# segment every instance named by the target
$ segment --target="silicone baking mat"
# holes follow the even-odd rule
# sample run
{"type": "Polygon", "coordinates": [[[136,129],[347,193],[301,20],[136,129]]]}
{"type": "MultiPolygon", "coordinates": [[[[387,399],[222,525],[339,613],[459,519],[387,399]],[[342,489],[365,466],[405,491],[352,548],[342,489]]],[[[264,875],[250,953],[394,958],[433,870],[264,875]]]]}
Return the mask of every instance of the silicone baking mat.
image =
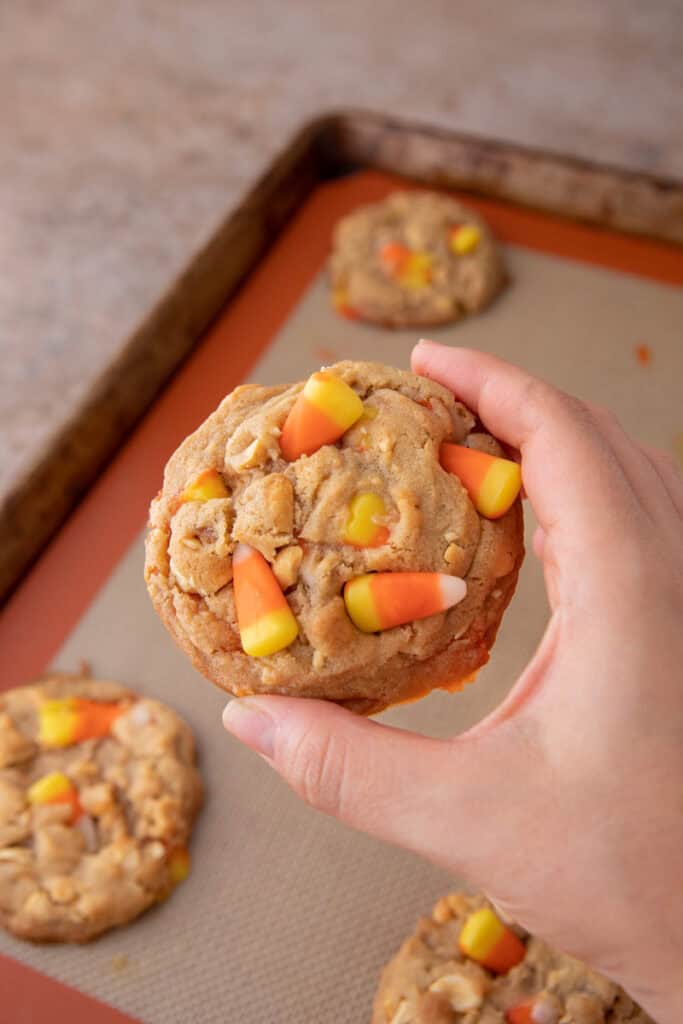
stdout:
{"type": "MultiPolygon", "coordinates": [[[[332,224],[343,212],[386,193],[396,183],[383,175],[362,173],[317,189],[27,578],[0,620],[3,687],[28,680],[50,662],[68,670],[89,659],[95,675],[114,678],[167,701],[181,712],[197,733],[208,797],[193,838],[193,873],[168,901],[133,924],[84,947],[35,947],[0,933],[0,1020],[122,1022],[113,1008],[148,1024],[303,1022],[353,1024],[367,1020],[378,972],[417,918],[454,881],[419,859],[353,832],[301,805],[263,763],[225,736],[219,720],[224,697],[193,671],[154,616],[142,582],[142,529],[149,499],[158,487],[164,460],[175,446],[241,378],[266,383],[293,380],[339,358],[372,358],[405,367],[416,332],[390,332],[337,319],[330,309],[322,270],[332,224]]],[[[680,251],[583,227],[491,202],[475,202],[505,242],[512,284],[486,314],[430,334],[440,340],[496,352],[585,397],[611,405],[631,432],[646,442],[677,451],[683,441],[681,322],[683,317],[683,268],[680,251]]],[[[384,719],[437,736],[462,731],[499,702],[540,639],[547,614],[540,569],[530,553],[489,665],[461,695],[438,694],[387,713],[384,719]]],[[[527,512],[527,544],[534,528],[527,512]]]]}

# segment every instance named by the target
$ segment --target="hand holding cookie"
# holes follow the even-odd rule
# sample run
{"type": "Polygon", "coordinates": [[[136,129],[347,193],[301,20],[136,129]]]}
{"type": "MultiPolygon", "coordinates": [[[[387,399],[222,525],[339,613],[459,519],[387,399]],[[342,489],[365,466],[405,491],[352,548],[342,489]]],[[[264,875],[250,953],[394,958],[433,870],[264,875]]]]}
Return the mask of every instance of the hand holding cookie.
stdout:
{"type": "Polygon", "coordinates": [[[305,800],[361,829],[414,850],[481,885],[501,909],[566,952],[579,956],[620,983],[662,1024],[683,1019],[683,1002],[677,980],[683,960],[683,892],[679,883],[683,837],[683,700],[681,689],[683,586],[683,484],[664,455],[645,449],[629,438],[609,413],[572,398],[489,355],[423,343],[413,353],[413,370],[450,388],[480,418],[487,430],[520,452],[524,487],[540,524],[533,546],[543,563],[552,615],[542,643],[502,706],[465,735],[444,742],[404,733],[359,717],[332,703],[256,696],[231,703],[225,714],[225,727],[266,757],[305,800]]]}

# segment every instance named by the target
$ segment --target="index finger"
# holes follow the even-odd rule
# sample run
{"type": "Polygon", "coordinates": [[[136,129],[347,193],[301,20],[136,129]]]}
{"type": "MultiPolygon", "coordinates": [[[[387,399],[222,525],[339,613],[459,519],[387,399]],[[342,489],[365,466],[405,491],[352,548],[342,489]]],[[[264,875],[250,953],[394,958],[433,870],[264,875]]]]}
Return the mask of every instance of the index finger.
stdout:
{"type": "Polygon", "coordinates": [[[572,543],[583,543],[586,539],[601,544],[623,531],[625,510],[630,509],[640,514],[638,501],[613,449],[597,428],[588,410],[582,403],[523,370],[489,354],[462,348],[453,348],[422,340],[413,350],[412,367],[415,372],[443,384],[477,414],[487,430],[522,453],[522,482],[540,524],[547,534],[561,535],[572,543]]]}

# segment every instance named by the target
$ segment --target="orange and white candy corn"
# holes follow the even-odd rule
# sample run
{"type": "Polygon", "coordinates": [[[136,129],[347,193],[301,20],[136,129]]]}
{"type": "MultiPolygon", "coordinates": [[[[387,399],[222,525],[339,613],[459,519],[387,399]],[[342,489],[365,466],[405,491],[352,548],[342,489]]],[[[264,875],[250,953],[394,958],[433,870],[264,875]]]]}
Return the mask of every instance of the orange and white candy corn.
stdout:
{"type": "Polygon", "coordinates": [[[440,461],[443,468],[457,476],[467,491],[477,511],[489,519],[499,518],[508,511],[518,496],[521,488],[521,471],[519,465],[511,460],[505,459],[465,446],[444,442],[440,449],[440,461]]]}
{"type": "Polygon", "coordinates": [[[502,922],[490,908],[483,908],[468,916],[461,932],[459,942],[462,953],[492,971],[498,973],[505,973],[524,959],[526,950],[524,944],[516,934],[502,922]]]}
{"type": "Polygon", "coordinates": [[[172,882],[176,885],[186,880],[190,873],[191,867],[191,860],[189,852],[186,847],[177,847],[169,852],[168,857],[168,864],[172,882]]]}
{"type": "Polygon", "coordinates": [[[112,726],[117,717],[124,711],[126,706],[119,702],[104,702],[74,697],[44,700],[39,707],[39,742],[46,747],[64,747],[90,739],[98,739],[109,735],[112,726]]]}
{"type": "Polygon", "coordinates": [[[295,640],[298,634],[298,625],[274,574],[268,563],[260,553],[248,545],[241,543],[236,547],[233,557],[233,581],[236,610],[242,648],[249,656],[260,657],[270,655],[287,647],[295,640]]]}
{"type": "Polygon", "coordinates": [[[343,593],[346,609],[355,626],[363,632],[370,633],[389,629],[442,612],[463,600],[467,590],[465,581],[458,577],[436,573],[403,572],[366,574],[355,578],[345,584],[343,593]]]}
{"type": "Polygon", "coordinates": [[[363,404],[360,398],[345,382],[324,370],[311,375],[284,422],[280,439],[280,448],[286,461],[293,461],[303,454],[310,455],[324,445],[336,442],[363,414],[363,404]]]}
{"type": "Polygon", "coordinates": [[[481,241],[481,231],[478,226],[472,224],[454,225],[449,234],[449,244],[452,251],[458,255],[466,255],[475,250],[481,241]]]}
{"type": "Polygon", "coordinates": [[[180,502],[187,502],[198,501],[203,502],[213,499],[228,497],[229,493],[222,477],[216,469],[210,469],[201,473],[190,483],[186,486],[180,496],[180,502]]]}
{"type": "Polygon", "coordinates": [[[381,496],[373,492],[362,492],[354,496],[349,506],[349,512],[344,531],[344,542],[357,547],[377,547],[387,542],[389,535],[389,530],[382,520],[386,513],[385,504],[381,496]]]}
{"type": "Polygon", "coordinates": [[[78,797],[78,792],[72,781],[63,773],[59,771],[53,771],[40,778],[31,785],[27,792],[28,803],[35,805],[54,804],[68,804],[71,808],[71,823],[75,822],[83,813],[78,797]]]}
{"type": "Polygon", "coordinates": [[[389,276],[396,277],[400,277],[404,271],[411,257],[412,251],[409,247],[402,243],[395,241],[385,243],[381,246],[378,252],[378,256],[381,267],[389,276]]]}
{"type": "Polygon", "coordinates": [[[380,263],[386,273],[408,289],[415,290],[425,287],[431,280],[432,272],[432,258],[428,252],[421,250],[414,250],[399,242],[388,242],[381,247],[378,254],[380,263]]]}

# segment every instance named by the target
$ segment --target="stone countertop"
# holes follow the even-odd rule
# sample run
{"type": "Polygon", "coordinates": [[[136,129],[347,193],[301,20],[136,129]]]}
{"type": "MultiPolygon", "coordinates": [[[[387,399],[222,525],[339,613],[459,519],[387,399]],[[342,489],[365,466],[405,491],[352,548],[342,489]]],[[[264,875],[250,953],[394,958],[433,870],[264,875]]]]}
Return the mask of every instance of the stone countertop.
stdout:
{"type": "Polygon", "coordinates": [[[421,4],[383,0],[293,0],[285,5],[274,0],[123,0],[106,5],[80,0],[26,0],[0,8],[0,124],[0,343],[2,355],[0,501],[37,462],[47,443],[65,426],[148,310],[299,125],[322,111],[353,105],[491,137],[523,143],[683,179],[683,92],[683,22],[679,0],[609,0],[559,5],[533,0],[512,4],[473,4],[458,0],[423,0],[421,4]]]}

